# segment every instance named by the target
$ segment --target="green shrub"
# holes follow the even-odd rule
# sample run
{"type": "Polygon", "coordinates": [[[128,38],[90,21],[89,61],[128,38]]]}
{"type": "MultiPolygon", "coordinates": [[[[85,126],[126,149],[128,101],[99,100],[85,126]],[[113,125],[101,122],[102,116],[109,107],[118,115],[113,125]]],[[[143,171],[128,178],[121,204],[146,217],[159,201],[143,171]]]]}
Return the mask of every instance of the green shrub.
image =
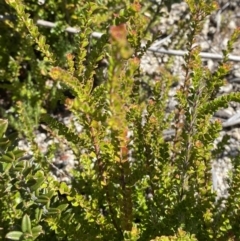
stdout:
{"type": "Polygon", "coordinates": [[[239,168],[237,164],[234,171],[228,197],[225,201],[225,208],[220,209],[222,200],[216,201],[216,194],[212,191],[211,162],[217,155],[213,145],[221,129],[221,122],[210,120],[216,110],[227,105],[231,101],[240,101],[240,93],[234,93],[217,98],[218,91],[224,84],[224,78],[231,68],[227,61],[233,45],[239,35],[239,30],[235,31],[228,43],[228,48],[223,51],[224,58],[215,72],[211,73],[207,68],[203,68],[199,53],[201,49],[195,46],[196,36],[200,33],[204,20],[217,6],[211,1],[187,1],[191,15],[188,35],[187,52],[183,68],[185,73],[184,83],[177,93],[178,104],[174,112],[167,117],[165,112],[169,90],[174,79],[167,70],[162,70],[162,77],[151,86],[151,97],[143,100],[142,96],[140,59],[155,38],[148,30],[155,20],[147,19],[144,15],[146,1],[94,1],[82,2],[71,0],[67,5],[48,1],[45,9],[31,3],[26,4],[18,0],[6,0],[6,9],[18,18],[17,22],[7,21],[5,28],[10,28],[18,42],[12,50],[13,56],[6,49],[6,36],[1,37],[0,41],[3,46],[0,73],[5,82],[0,86],[10,92],[11,109],[6,113],[2,108],[2,115],[8,118],[12,128],[16,130],[32,144],[33,157],[28,161],[22,151],[17,150],[13,137],[4,134],[7,129],[7,121],[1,120],[0,124],[1,149],[0,156],[0,210],[0,230],[2,237],[14,240],[141,240],[236,240],[240,237],[238,222],[238,208],[240,203],[238,192],[239,168]],[[51,164],[49,160],[53,155],[54,146],[44,157],[34,141],[34,132],[41,123],[45,123],[51,131],[67,142],[74,152],[78,163],[72,172],[73,178],[71,185],[55,180],[49,171],[51,164]],[[67,127],[49,114],[59,101],[65,105],[66,109],[74,115],[83,128],[79,135],[73,127],[67,127]],[[33,20],[39,17],[58,22],[58,26],[50,33],[45,29],[38,29],[33,20]],[[65,21],[78,26],[81,32],[74,37],[64,32],[65,21]],[[175,131],[173,141],[165,141],[164,132],[171,124],[175,131]],[[105,58],[109,61],[105,74],[98,69],[99,62],[105,58]],[[92,32],[97,30],[103,32],[102,38],[96,40],[89,37],[92,32]],[[47,87],[46,81],[53,80],[53,87],[47,87]],[[146,40],[148,47],[141,47],[141,40],[146,40]],[[65,91],[69,91],[74,98],[64,96],[65,91]],[[23,68],[24,61],[29,65],[29,70],[23,68]],[[27,77],[20,81],[24,70],[27,77]],[[96,78],[100,78],[95,86],[96,78]]]}

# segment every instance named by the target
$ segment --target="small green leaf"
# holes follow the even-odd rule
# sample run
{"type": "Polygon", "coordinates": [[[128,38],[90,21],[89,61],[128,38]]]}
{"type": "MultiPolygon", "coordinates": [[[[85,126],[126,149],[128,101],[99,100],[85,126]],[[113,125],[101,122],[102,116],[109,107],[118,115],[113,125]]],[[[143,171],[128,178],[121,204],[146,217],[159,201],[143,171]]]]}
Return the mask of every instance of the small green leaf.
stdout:
{"type": "Polygon", "coordinates": [[[45,45],[46,41],[46,37],[42,35],[39,37],[39,45],[41,46],[45,45]]]}
{"type": "Polygon", "coordinates": [[[32,170],[32,168],[30,167],[25,167],[23,171],[23,175],[26,177],[32,170]]]}
{"type": "Polygon", "coordinates": [[[31,231],[31,222],[30,217],[26,214],[25,214],[22,220],[22,226],[21,224],[22,232],[25,233],[27,233],[25,232],[30,233],[31,231]]]}
{"type": "Polygon", "coordinates": [[[8,126],[8,121],[6,120],[0,119],[0,138],[2,138],[6,131],[8,126]]]}
{"type": "Polygon", "coordinates": [[[61,212],[65,210],[69,205],[70,204],[62,204],[58,206],[57,209],[59,209],[61,212]]]}
{"type": "Polygon", "coordinates": [[[24,11],[24,5],[16,5],[16,9],[19,14],[22,14],[24,11]]]}
{"type": "Polygon", "coordinates": [[[48,214],[50,215],[55,214],[60,214],[61,213],[59,209],[55,208],[50,208],[49,207],[47,215],[48,214]]]}
{"type": "Polygon", "coordinates": [[[12,163],[15,159],[15,157],[12,152],[8,152],[8,153],[2,156],[2,162],[8,163],[12,163]]]}
{"type": "Polygon", "coordinates": [[[40,35],[39,34],[37,26],[32,26],[31,30],[31,34],[36,37],[36,36],[40,35]]]}
{"type": "Polygon", "coordinates": [[[10,141],[6,138],[0,138],[0,147],[4,148],[4,149],[8,147],[10,143],[10,141]]]}
{"type": "Polygon", "coordinates": [[[12,163],[5,163],[4,162],[3,167],[4,174],[8,173],[8,172],[12,166],[12,163]]]}
{"type": "Polygon", "coordinates": [[[32,231],[33,240],[35,240],[42,232],[43,234],[42,226],[38,225],[38,226],[33,227],[31,231],[32,231]]]}
{"type": "MultiPolygon", "coordinates": [[[[14,133],[8,134],[8,139],[12,142],[16,141],[18,137],[18,133],[16,132],[12,132],[14,133]]],[[[21,152],[23,152],[22,150],[21,152]]],[[[19,151],[20,151],[20,150],[19,149],[19,151]]]]}
{"type": "Polygon", "coordinates": [[[65,182],[63,182],[60,184],[60,188],[59,191],[61,195],[65,194],[69,194],[69,188],[65,182]]]}
{"type": "Polygon", "coordinates": [[[81,225],[82,224],[78,223],[75,229],[76,229],[76,231],[80,229],[81,225]]]}
{"type": "Polygon", "coordinates": [[[45,177],[41,177],[37,179],[35,184],[34,185],[30,187],[31,191],[35,191],[42,185],[45,180],[45,177]]]}
{"type": "Polygon", "coordinates": [[[35,210],[35,217],[36,221],[40,222],[39,221],[41,220],[42,214],[43,213],[42,209],[38,208],[35,210]]]}
{"type": "Polygon", "coordinates": [[[38,203],[40,203],[45,204],[49,202],[49,198],[45,196],[41,196],[37,198],[36,201],[38,203]]]}
{"type": "Polygon", "coordinates": [[[47,192],[45,196],[47,196],[50,200],[54,195],[55,191],[53,190],[49,191],[48,194],[47,192]]]}
{"type": "Polygon", "coordinates": [[[6,236],[7,239],[15,240],[19,240],[23,234],[22,232],[18,231],[11,231],[13,232],[9,232],[6,236]]]}
{"type": "Polygon", "coordinates": [[[33,179],[30,179],[27,183],[28,186],[32,186],[36,184],[37,181],[33,179]]]}
{"type": "Polygon", "coordinates": [[[36,175],[35,173],[35,178],[38,178],[36,179],[41,178],[45,176],[43,171],[37,171],[36,175]]]}
{"type": "Polygon", "coordinates": [[[81,45],[83,48],[87,46],[87,45],[90,43],[86,40],[82,42],[81,45]]]}
{"type": "Polygon", "coordinates": [[[74,216],[76,214],[72,213],[72,209],[69,209],[65,212],[69,212],[68,211],[70,212],[65,215],[64,216],[64,220],[66,220],[66,222],[70,222],[74,216]]]}
{"type": "Polygon", "coordinates": [[[23,167],[24,169],[25,163],[22,161],[18,162],[17,163],[14,167],[14,170],[17,171],[22,171],[23,167]]]}
{"type": "Polygon", "coordinates": [[[17,149],[13,151],[13,153],[15,157],[15,159],[21,158],[26,152],[22,150],[17,149]]]}

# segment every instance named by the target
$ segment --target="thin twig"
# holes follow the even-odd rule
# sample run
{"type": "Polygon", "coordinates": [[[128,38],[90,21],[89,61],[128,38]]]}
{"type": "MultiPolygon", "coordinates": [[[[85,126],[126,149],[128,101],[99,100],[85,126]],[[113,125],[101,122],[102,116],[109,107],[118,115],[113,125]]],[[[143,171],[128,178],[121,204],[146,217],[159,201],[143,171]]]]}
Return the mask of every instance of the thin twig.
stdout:
{"type": "MultiPolygon", "coordinates": [[[[179,56],[183,56],[187,54],[187,51],[179,50],[173,50],[159,49],[152,47],[151,47],[147,50],[149,51],[157,53],[165,54],[170,55],[179,56]]],[[[200,52],[199,56],[205,59],[221,60],[223,59],[223,55],[219,54],[216,54],[204,52],[200,52]]],[[[230,55],[228,57],[229,61],[231,61],[240,62],[240,56],[230,55]]]]}
{"type": "MultiPolygon", "coordinates": [[[[40,26],[51,28],[53,28],[57,26],[57,25],[58,24],[54,23],[48,21],[42,20],[37,20],[36,24],[40,26]]],[[[64,30],[67,32],[71,33],[76,34],[80,32],[80,29],[72,27],[68,27],[64,30]]],[[[98,32],[94,32],[90,35],[92,35],[92,37],[96,38],[100,38],[103,34],[98,32]]]]}

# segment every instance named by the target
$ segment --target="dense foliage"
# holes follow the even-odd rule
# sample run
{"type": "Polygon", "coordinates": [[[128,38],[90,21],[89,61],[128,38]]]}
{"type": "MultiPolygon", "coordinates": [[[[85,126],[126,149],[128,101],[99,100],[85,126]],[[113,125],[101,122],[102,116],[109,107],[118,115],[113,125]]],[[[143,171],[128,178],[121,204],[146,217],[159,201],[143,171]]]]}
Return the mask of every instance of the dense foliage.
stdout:
{"type": "Polygon", "coordinates": [[[160,77],[153,79],[141,71],[140,64],[141,58],[151,44],[160,34],[153,30],[162,14],[161,8],[170,9],[174,1],[163,1],[159,5],[153,1],[104,0],[94,1],[38,1],[5,0],[4,4],[0,5],[0,12],[8,17],[0,23],[0,81],[0,91],[5,100],[1,107],[0,134],[0,239],[23,240],[143,240],[239,240],[240,235],[239,222],[239,208],[240,202],[238,187],[240,177],[238,161],[236,158],[228,198],[216,200],[216,195],[212,189],[211,162],[221,150],[221,144],[217,150],[213,144],[222,128],[220,122],[210,119],[216,110],[227,105],[231,101],[240,101],[240,94],[236,93],[218,97],[217,92],[224,83],[224,79],[231,67],[227,62],[234,43],[239,35],[239,30],[235,31],[228,43],[228,48],[223,51],[224,58],[215,73],[202,66],[199,55],[200,49],[195,46],[197,36],[200,32],[205,18],[218,6],[211,1],[203,0],[198,1],[187,0],[191,17],[188,21],[188,41],[184,44],[188,52],[184,58],[184,82],[177,94],[178,105],[173,113],[165,115],[169,89],[175,80],[168,68],[162,69],[160,77]],[[47,126],[49,131],[68,143],[74,152],[78,163],[71,172],[73,176],[71,185],[57,180],[51,175],[51,160],[58,146],[54,144],[44,156],[34,141],[34,132],[43,123],[47,126]],[[59,108],[72,113],[83,128],[79,134],[73,126],[67,127],[53,115],[59,108]],[[17,148],[16,140],[24,137],[30,142],[33,154],[29,159],[25,153],[17,148]],[[56,23],[54,28],[37,27],[36,22],[39,18],[56,23]],[[173,139],[169,141],[164,138],[164,131],[171,125],[175,131],[173,139]],[[75,34],[64,31],[68,25],[79,28],[79,33],[75,34]],[[149,85],[151,98],[142,85],[143,79],[149,85]],[[94,38],[91,34],[96,31],[103,33],[100,38],[94,38]],[[105,61],[106,67],[100,67],[105,61]]]}

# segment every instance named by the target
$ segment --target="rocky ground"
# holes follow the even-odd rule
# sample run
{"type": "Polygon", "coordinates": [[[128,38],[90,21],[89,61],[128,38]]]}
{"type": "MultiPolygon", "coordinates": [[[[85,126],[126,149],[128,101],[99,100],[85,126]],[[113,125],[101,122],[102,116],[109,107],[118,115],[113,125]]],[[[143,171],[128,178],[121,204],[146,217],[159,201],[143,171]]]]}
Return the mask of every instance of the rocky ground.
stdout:
{"type": "MultiPolygon", "coordinates": [[[[221,50],[226,47],[228,39],[235,28],[240,26],[240,0],[224,1],[219,1],[219,10],[207,18],[202,33],[199,37],[198,40],[203,52],[216,53],[221,53],[221,50]]],[[[187,5],[184,2],[173,5],[170,12],[166,9],[161,10],[166,13],[154,31],[159,31],[167,37],[163,43],[158,46],[159,41],[153,45],[158,48],[171,49],[180,49],[184,50],[184,44],[187,38],[184,28],[179,28],[179,22],[186,26],[189,15],[187,5]]],[[[227,173],[232,167],[232,157],[238,155],[240,136],[240,124],[231,122],[227,122],[231,124],[222,130],[220,139],[227,134],[230,136],[229,145],[225,146],[225,150],[217,160],[213,160],[212,168],[213,182],[214,189],[218,192],[219,196],[223,196],[227,195],[227,173]]],[[[47,127],[42,126],[42,129],[37,131],[35,140],[42,152],[46,153],[50,145],[54,142],[58,144],[60,148],[51,162],[53,172],[55,176],[63,181],[70,182],[71,178],[69,174],[69,170],[74,167],[76,161],[73,153],[66,143],[56,137],[54,138],[47,132],[43,129],[47,127]]],[[[171,57],[165,54],[158,54],[149,51],[142,59],[141,65],[143,72],[150,75],[159,74],[161,67],[165,63],[171,58],[173,62],[171,71],[178,81],[172,88],[169,94],[169,112],[173,109],[176,104],[174,96],[177,89],[181,85],[184,75],[182,69],[183,57],[179,56],[171,57]]],[[[224,94],[235,91],[239,91],[240,87],[240,62],[233,62],[231,73],[226,77],[226,84],[221,90],[219,94],[224,94]]],[[[240,105],[237,103],[231,103],[228,108],[219,111],[216,115],[224,122],[229,121],[235,114],[240,113],[240,105]]],[[[209,59],[203,59],[203,63],[213,71],[218,66],[218,61],[209,59]]],[[[30,145],[24,140],[19,141],[19,147],[27,151],[31,156],[30,145]]],[[[74,117],[70,115],[64,116],[57,117],[67,125],[71,124],[74,117]]],[[[240,56],[240,39],[236,44],[232,54],[240,56]]],[[[81,126],[74,122],[78,131],[81,131],[81,126]]]]}

